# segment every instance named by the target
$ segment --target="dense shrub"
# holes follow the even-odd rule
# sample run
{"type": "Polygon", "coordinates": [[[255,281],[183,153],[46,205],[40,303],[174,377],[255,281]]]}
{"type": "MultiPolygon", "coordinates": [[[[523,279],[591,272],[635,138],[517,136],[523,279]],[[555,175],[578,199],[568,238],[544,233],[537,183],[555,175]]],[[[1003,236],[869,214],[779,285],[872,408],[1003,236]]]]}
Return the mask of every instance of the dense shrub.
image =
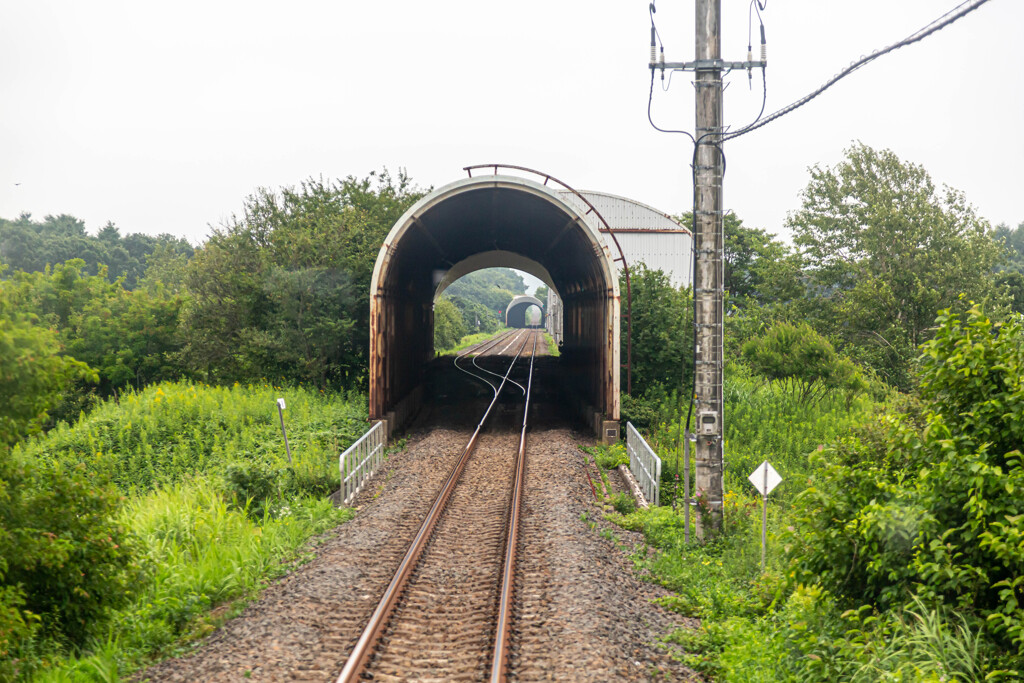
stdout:
{"type": "Polygon", "coordinates": [[[462,337],[468,333],[468,329],[464,323],[462,315],[459,310],[450,299],[442,297],[435,302],[434,311],[434,349],[447,349],[458,344],[462,337]]]}
{"type": "Polygon", "coordinates": [[[962,316],[942,312],[934,339],[924,344],[920,375],[924,414],[920,421],[909,416],[886,418],[879,426],[826,451],[815,484],[798,497],[796,527],[788,539],[794,581],[819,584],[845,606],[869,605],[888,610],[907,606],[913,595],[926,604],[957,609],[996,646],[1016,669],[1024,666],[1024,520],[1020,505],[1024,482],[1021,446],[1024,441],[1024,336],[1020,320],[996,324],[975,307],[962,316]]]}
{"type": "Polygon", "coordinates": [[[308,492],[321,492],[338,478],[336,455],[366,430],[366,405],[360,396],[328,395],[305,388],[283,389],[268,385],[217,387],[185,382],[164,382],[141,391],[123,393],[118,401],[109,400],[71,426],[63,423],[42,438],[30,440],[17,448],[28,457],[72,465],[83,464],[88,472],[111,478],[123,493],[141,492],[200,473],[220,474],[230,463],[257,464],[273,469],[286,467],[287,461],[276,406],[276,397],[286,398],[285,420],[298,478],[314,487],[308,492]]]}
{"type": "Polygon", "coordinates": [[[17,650],[17,640],[29,635],[38,619],[46,634],[80,645],[88,631],[106,615],[108,609],[123,602],[127,590],[136,577],[129,534],[115,519],[119,499],[114,490],[101,481],[87,475],[83,467],[67,468],[57,464],[29,463],[18,460],[8,455],[0,455],[0,639],[0,650],[17,650]]]}
{"type": "Polygon", "coordinates": [[[755,372],[797,394],[802,402],[816,401],[835,390],[843,391],[851,398],[865,389],[866,385],[858,368],[849,359],[839,356],[829,342],[806,323],[795,325],[783,322],[775,324],[763,335],[750,340],[743,347],[743,355],[745,360],[755,372]]]}

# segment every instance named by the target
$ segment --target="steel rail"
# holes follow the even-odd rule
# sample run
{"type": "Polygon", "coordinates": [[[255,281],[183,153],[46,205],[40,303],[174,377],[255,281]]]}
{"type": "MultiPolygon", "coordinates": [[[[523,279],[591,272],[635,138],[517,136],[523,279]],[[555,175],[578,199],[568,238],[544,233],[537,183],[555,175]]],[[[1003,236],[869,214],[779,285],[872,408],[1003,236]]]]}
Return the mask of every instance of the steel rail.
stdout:
{"type": "Polygon", "coordinates": [[[515,466],[513,490],[509,513],[508,529],[500,594],[498,616],[491,667],[490,683],[502,683],[506,681],[511,640],[511,628],[516,554],[522,493],[524,487],[525,453],[534,363],[539,332],[534,331],[533,336],[533,348],[531,354],[520,439],[515,466]]]}
{"type": "Polygon", "coordinates": [[[450,472],[428,513],[370,619],[362,633],[337,680],[338,683],[355,683],[366,669],[373,652],[382,635],[402,593],[428,542],[477,442],[479,435],[519,357],[526,345],[525,340],[510,363],[503,381],[495,388],[493,397],[462,454],[450,472]]]}
{"type": "MultiPolygon", "coordinates": [[[[459,361],[471,354],[476,354],[472,359],[472,363],[474,367],[483,372],[493,376],[500,380],[502,376],[478,365],[477,359],[483,356],[502,342],[512,336],[516,336],[520,333],[516,331],[510,330],[477,346],[465,350],[457,355],[453,362],[454,366],[459,370],[489,385],[494,389],[496,385],[490,380],[480,374],[460,366],[459,361]]],[[[525,388],[516,381],[509,379],[508,381],[516,386],[525,394],[525,388]]]]}
{"type": "MultiPolygon", "coordinates": [[[[485,351],[473,357],[472,364],[478,369],[486,373],[499,378],[502,376],[500,375],[480,366],[477,362],[479,358],[485,355],[488,351],[485,351]]],[[[499,351],[499,355],[503,353],[516,342],[524,330],[520,329],[512,334],[513,338],[504,348],[499,351]]],[[[508,381],[518,387],[525,396],[526,388],[513,380],[509,379],[508,381]]]]}

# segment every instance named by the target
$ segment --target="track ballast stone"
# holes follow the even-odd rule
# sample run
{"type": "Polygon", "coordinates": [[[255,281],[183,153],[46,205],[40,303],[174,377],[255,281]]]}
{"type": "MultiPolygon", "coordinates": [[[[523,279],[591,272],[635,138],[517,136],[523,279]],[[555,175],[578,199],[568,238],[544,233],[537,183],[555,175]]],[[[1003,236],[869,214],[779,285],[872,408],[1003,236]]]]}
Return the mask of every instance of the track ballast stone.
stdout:
{"type": "MultiPolygon", "coordinates": [[[[580,516],[598,520],[602,511],[593,502],[576,437],[566,429],[539,429],[529,434],[526,489],[519,549],[510,679],[520,681],[587,681],[700,680],[673,658],[659,640],[674,628],[689,622],[649,602],[666,591],[637,579],[623,551],[580,516]]],[[[314,560],[269,587],[257,601],[186,655],[159,663],[135,678],[153,681],[334,681],[447,473],[469,439],[469,430],[437,429],[411,437],[406,451],[391,456],[383,472],[372,480],[357,502],[361,509],[355,519],[316,539],[314,560]]],[[[624,539],[633,535],[617,530],[624,539]]]]}

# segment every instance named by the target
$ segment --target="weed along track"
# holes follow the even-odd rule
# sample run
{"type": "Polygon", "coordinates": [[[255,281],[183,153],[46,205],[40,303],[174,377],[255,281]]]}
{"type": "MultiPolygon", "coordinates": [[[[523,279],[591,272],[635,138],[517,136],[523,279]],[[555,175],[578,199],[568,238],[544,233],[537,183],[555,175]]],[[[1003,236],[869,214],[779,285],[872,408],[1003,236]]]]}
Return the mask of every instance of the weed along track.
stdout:
{"type": "Polygon", "coordinates": [[[557,359],[546,357],[537,332],[509,332],[466,352],[456,365],[439,358],[428,377],[428,400],[402,451],[393,453],[355,499],[356,517],[315,540],[304,564],[295,568],[186,655],[165,660],[134,677],[138,681],[314,681],[361,680],[391,681],[491,680],[495,662],[506,664],[509,681],[646,681],[659,671],[659,680],[692,680],[692,675],[658,643],[680,621],[649,601],[665,591],[638,581],[620,547],[593,526],[601,517],[586,479],[579,435],[568,429],[558,385],[557,359]],[[519,542],[507,541],[515,478],[522,480],[519,542]],[[523,448],[524,414],[529,416],[530,442],[523,448]],[[486,425],[477,430],[486,404],[493,403],[486,425]],[[403,570],[402,590],[388,589],[403,570]],[[431,510],[436,510],[432,527],[422,527],[431,510]],[[390,592],[394,599],[382,609],[380,599],[390,592]],[[534,408],[523,413],[527,390],[534,408]],[[510,359],[519,352],[519,359],[509,373],[510,359]],[[421,548],[408,557],[417,538],[421,548]],[[499,400],[492,397],[504,380],[499,400]],[[527,464],[516,472],[516,460],[527,464]]]}
{"type": "Polygon", "coordinates": [[[526,450],[525,445],[534,360],[540,332],[520,331],[504,335],[472,352],[465,352],[455,360],[455,366],[491,386],[493,398],[412,543],[338,679],[340,683],[368,679],[379,681],[427,680],[504,680],[508,661],[516,539],[526,450]],[[503,375],[480,365],[477,361],[489,352],[514,353],[503,375]],[[530,365],[521,382],[511,378],[518,365],[525,365],[528,358],[530,365]],[[517,432],[506,425],[515,411],[523,416],[517,432]],[[503,392],[513,395],[513,401],[499,405],[503,392]]]}

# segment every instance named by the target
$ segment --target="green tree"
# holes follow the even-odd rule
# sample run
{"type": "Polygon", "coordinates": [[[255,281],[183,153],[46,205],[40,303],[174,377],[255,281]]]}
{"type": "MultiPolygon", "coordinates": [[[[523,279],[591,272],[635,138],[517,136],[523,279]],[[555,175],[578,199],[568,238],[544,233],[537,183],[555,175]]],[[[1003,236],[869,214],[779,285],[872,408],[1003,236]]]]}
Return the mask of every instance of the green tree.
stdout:
{"type": "Polygon", "coordinates": [[[1006,251],[1007,261],[1005,265],[1006,270],[1015,271],[1019,273],[1024,273],[1024,220],[1013,231],[1005,224],[998,225],[994,232],[994,237],[997,241],[1002,243],[1006,251]]]}
{"type": "Polygon", "coordinates": [[[969,301],[992,302],[1000,298],[991,273],[1000,257],[1000,246],[993,241],[987,222],[977,216],[962,194],[948,187],[939,192],[923,167],[902,161],[890,150],[877,151],[858,142],[848,149],[844,160],[832,168],[811,167],[811,179],[804,191],[801,209],[791,214],[787,222],[807,262],[819,329],[842,341],[842,350],[853,358],[875,368],[886,381],[906,389],[910,382],[910,365],[918,345],[930,337],[935,311],[950,306],[962,311],[969,301]]]}
{"type": "MultiPolygon", "coordinates": [[[[674,288],[664,271],[650,269],[641,263],[631,268],[632,312],[632,381],[635,393],[674,391],[682,387],[688,390],[691,376],[693,334],[692,321],[692,298],[688,290],[674,288]]],[[[626,340],[627,322],[624,318],[621,323],[621,339],[626,340]]],[[[622,387],[626,387],[625,369],[623,370],[622,387]]],[[[619,285],[625,290],[623,278],[619,285]]]]}
{"type": "Polygon", "coordinates": [[[749,340],[743,347],[743,356],[751,369],[799,396],[800,401],[806,403],[818,400],[835,390],[845,390],[849,401],[866,386],[860,372],[850,360],[839,356],[830,343],[806,323],[795,325],[783,322],[775,324],[762,336],[749,340]]]}
{"type": "Polygon", "coordinates": [[[259,378],[357,386],[366,375],[369,331],[369,287],[375,260],[388,231],[406,209],[422,195],[402,172],[395,178],[385,172],[360,180],[351,177],[337,181],[310,179],[296,187],[273,191],[261,189],[246,200],[243,213],[216,230],[189,263],[185,277],[188,298],[182,313],[181,332],[185,345],[181,356],[193,371],[204,373],[212,381],[250,380],[259,378]]]}
{"type": "Polygon", "coordinates": [[[435,302],[434,311],[434,348],[438,350],[451,348],[457,344],[467,332],[461,313],[449,298],[441,297],[435,302]]]}
{"type": "Polygon", "coordinates": [[[65,390],[76,380],[96,380],[96,374],[86,364],[62,355],[57,332],[39,325],[37,317],[30,313],[19,310],[9,298],[9,283],[0,283],[0,455],[8,447],[28,435],[38,432],[46,422],[50,410],[57,406],[65,390]]]}

